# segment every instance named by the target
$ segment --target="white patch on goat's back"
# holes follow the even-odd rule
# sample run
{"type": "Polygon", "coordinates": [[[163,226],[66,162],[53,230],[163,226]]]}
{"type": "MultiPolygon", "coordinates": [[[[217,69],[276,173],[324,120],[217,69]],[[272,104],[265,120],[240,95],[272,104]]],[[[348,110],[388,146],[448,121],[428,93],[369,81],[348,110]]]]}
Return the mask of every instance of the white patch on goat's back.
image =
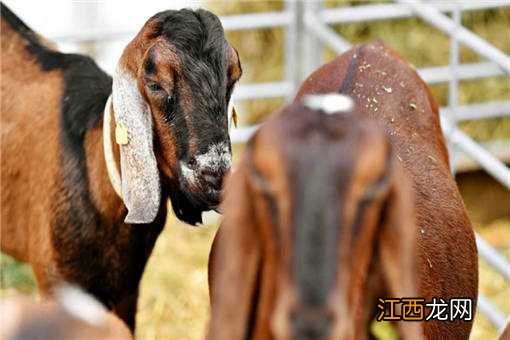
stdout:
{"type": "Polygon", "coordinates": [[[80,320],[82,320],[94,326],[100,326],[106,322],[107,311],[105,307],[98,301],[95,298],[78,288],[69,286],[65,286],[56,290],[56,295],[62,306],[74,317],[80,320]]]}
{"type": "Polygon", "coordinates": [[[347,112],[353,109],[354,103],[352,99],[348,96],[340,94],[334,93],[319,95],[308,95],[304,97],[303,102],[304,105],[313,110],[320,110],[328,114],[331,114],[343,112],[347,112]]]}

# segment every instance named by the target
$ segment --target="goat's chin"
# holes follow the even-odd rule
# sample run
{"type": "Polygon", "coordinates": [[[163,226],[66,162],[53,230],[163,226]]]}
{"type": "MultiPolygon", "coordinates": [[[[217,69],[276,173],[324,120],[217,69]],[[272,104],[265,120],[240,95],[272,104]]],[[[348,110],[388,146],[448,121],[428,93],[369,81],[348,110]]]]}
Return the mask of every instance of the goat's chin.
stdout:
{"type": "Polygon", "coordinates": [[[197,186],[181,178],[181,180],[179,184],[171,186],[169,194],[173,210],[178,219],[186,223],[193,225],[202,224],[202,212],[212,210],[218,211],[220,203],[221,192],[207,186],[197,186]]]}
{"type": "Polygon", "coordinates": [[[209,210],[208,206],[197,199],[190,193],[186,191],[179,188],[174,188],[170,190],[169,195],[173,210],[177,218],[182,221],[189,224],[194,225],[202,224],[202,212],[209,210]]]}

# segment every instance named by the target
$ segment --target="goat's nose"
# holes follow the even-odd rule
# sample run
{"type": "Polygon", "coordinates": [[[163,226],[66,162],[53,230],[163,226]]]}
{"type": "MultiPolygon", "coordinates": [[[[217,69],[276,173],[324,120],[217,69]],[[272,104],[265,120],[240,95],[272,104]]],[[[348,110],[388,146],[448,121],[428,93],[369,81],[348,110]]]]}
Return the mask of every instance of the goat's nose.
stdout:
{"type": "Polygon", "coordinates": [[[209,169],[200,169],[199,172],[200,176],[203,180],[205,182],[213,188],[217,190],[219,190],[222,188],[223,180],[224,175],[222,171],[212,171],[209,169]]]}

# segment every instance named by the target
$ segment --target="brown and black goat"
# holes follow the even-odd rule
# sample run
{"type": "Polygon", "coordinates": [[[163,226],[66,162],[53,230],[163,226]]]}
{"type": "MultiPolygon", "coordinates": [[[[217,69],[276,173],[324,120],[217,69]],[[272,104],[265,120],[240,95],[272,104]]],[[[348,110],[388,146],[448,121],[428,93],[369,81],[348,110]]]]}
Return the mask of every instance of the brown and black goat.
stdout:
{"type": "MultiPolygon", "coordinates": [[[[377,310],[377,299],[384,293],[400,297],[415,296],[415,248],[417,234],[413,212],[413,190],[407,174],[400,164],[385,132],[369,119],[359,119],[349,97],[336,95],[307,97],[304,105],[296,103],[285,108],[262,126],[250,140],[240,165],[225,181],[224,218],[212,247],[209,268],[211,311],[208,339],[312,340],[343,339],[363,339],[368,337],[370,324],[377,310]],[[343,112],[330,113],[339,109],[335,102],[340,102],[343,112]]],[[[420,323],[401,324],[401,333],[410,339],[421,339],[420,323]]]]}
{"type": "Polygon", "coordinates": [[[90,58],[82,55],[61,53],[51,47],[3,4],[1,10],[1,139],[1,246],[3,251],[32,265],[40,290],[44,295],[62,280],[78,285],[112,309],[133,329],[139,284],[144,268],[155,242],[165,223],[167,211],[165,202],[170,199],[177,218],[191,224],[201,223],[201,212],[218,207],[223,175],[230,169],[231,157],[227,110],[234,85],[242,74],[236,50],[225,40],[222,24],[215,15],[205,10],[169,10],[153,15],[124,50],[112,79],[90,58]],[[114,131],[119,145],[112,148],[114,131]],[[121,176],[113,170],[121,168],[121,176]],[[108,126],[112,115],[115,121],[108,126]]]}
{"type": "Polygon", "coordinates": [[[2,318],[2,326],[0,332],[0,340],[66,340],[70,339],[77,340],[99,339],[108,340],[129,340],[133,338],[131,333],[123,321],[109,311],[93,297],[74,287],[66,286],[57,287],[55,297],[38,303],[28,297],[18,296],[0,300],[0,314],[2,318]]]}
{"type": "Polygon", "coordinates": [[[432,320],[425,323],[424,334],[428,339],[467,339],[470,333],[477,300],[478,272],[477,252],[474,233],[461,197],[454,179],[450,173],[448,155],[440,125],[437,105],[429,88],[412,67],[380,42],[355,47],[317,70],[304,81],[296,97],[298,101],[305,95],[335,92],[351,96],[359,109],[355,112],[360,118],[367,117],[375,119],[385,130],[389,136],[395,154],[410,176],[415,194],[415,210],[418,229],[418,295],[428,301],[438,297],[447,300],[454,298],[471,298],[472,302],[471,321],[457,320],[452,322],[432,320]]]}

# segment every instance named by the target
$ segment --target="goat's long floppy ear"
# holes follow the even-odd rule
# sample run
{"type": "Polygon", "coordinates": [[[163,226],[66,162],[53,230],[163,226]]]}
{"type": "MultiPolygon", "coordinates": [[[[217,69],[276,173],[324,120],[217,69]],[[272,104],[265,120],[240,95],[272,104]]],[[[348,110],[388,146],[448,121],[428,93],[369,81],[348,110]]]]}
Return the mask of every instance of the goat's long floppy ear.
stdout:
{"type": "MultiPolygon", "coordinates": [[[[384,221],[379,236],[379,254],[383,269],[385,285],[391,297],[417,297],[417,230],[414,209],[414,198],[412,185],[406,172],[396,160],[392,159],[391,179],[389,195],[384,210],[384,221]]],[[[404,339],[422,339],[421,324],[413,322],[400,322],[400,329],[404,339]]]]}
{"type": "Polygon", "coordinates": [[[260,265],[260,244],[253,220],[253,210],[248,199],[247,186],[245,171],[245,164],[241,164],[226,180],[226,193],[223,205],[229,209],[225,211],[224,219],[215,238],[210,257],[209,274],[211,305],[211,317],[207,339],[245,339],[251,326],[249,324],[254,302],[253,300],[256,289],[258,272],[260,265]]]}
{"type": "Polygon", "coordinates": [[[119,65],[113,78],[113,106],[117,125],[122,124],[127,128],[127,143],[120,146],[122,199],[128,210],[125,223],[150,223],[155,219],[159,210],[161,193],[160,188],[160,179],[156,160],[153,149],[153,135],[152,118],[149,105],[144,100],[138,89],[136,79],[119,65]]]}

